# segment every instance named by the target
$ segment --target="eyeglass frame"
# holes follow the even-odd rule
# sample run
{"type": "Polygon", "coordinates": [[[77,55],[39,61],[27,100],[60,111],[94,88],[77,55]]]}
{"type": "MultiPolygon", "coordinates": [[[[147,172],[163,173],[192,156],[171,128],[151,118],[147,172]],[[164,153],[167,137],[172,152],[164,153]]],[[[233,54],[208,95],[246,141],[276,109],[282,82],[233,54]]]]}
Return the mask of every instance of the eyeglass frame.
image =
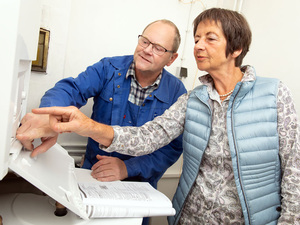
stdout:
{"type": "Polygon", "coordinates": [[[158,54],[153,50],[154,46],[158,46],[164,49],[164,53],[163,51],[161,55],[162,55],[167,52],[174,53],[174,51],[170,50],[168,50],[164,47],[158,44],[156,44],[152,42],[147,38],[142,35],[138,35],[138,39],[140,40],[140,36],[141,37],[145,39],[150,43],[145,47],[141,44],[138,42],[138,44],[140,44],[143,48],[147,48],[151,43],[152,47],[152,51],[158,55],[160,54],[158,54]]]}

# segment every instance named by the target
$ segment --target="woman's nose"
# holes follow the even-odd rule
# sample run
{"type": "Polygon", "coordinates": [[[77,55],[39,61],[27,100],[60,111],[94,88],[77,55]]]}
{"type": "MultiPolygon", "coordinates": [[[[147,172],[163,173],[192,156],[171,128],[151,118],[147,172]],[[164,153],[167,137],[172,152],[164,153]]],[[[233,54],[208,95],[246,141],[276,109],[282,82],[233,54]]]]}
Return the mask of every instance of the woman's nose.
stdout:
{"type": "Polygon", "coordinates": [[[204,40],[198,40],[197,43],[196,42],[194,48],[198,50],[202,50],[205,49],[205,44],[204,40]]]}

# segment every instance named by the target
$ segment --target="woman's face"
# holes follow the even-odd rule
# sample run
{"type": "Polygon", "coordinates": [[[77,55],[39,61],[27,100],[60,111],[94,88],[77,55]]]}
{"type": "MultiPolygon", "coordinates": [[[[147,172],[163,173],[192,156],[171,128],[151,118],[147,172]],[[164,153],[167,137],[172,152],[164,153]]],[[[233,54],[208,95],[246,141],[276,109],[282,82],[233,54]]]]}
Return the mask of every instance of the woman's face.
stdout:
{"type": "Polygon", "coordinates": [[[222,30],[221,25],[212,21],[207,20],[199,23],[194,37],[195,42],[194,51],[194,56],[199,70],[205,71],[211,74],[212,73],[217,71],[221,71],[231,65],[233,59],[233,66],[234,64],[234,60],[230,54],[226,57],[226,46],[227,42],[222,30]]]}

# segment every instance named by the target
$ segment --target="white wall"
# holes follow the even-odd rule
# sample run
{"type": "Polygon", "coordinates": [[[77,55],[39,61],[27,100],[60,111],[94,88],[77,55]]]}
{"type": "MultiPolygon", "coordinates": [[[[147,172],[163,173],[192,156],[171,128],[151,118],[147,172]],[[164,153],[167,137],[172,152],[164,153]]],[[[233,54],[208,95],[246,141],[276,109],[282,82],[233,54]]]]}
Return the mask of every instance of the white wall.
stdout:
{"type": "Polygon", "coordinates": [[[283,0],[250,0],[244,1],[244,3],[242,11],[248,20],[253,33],[253,42],[249,53],[246,57],[244,62],[255,66],[257,74],[261,76],[275,77],[280,79],[291,89],[295,102],[298,115],[300,115],[300,94],[299,89],[300,75],[298,67],[299,63],[300,41],[300,1],[294,0],[285,1],[283,0]]]}
{"type": "MultiPolygon", "coordinates": [[[[188,68],[188,77],[182,80],[188,90],[200,84],[198,78],[203,72],[197,70],[193,55],[193,45],[192,24],[193,20],[203,9],[218,6],[233,9],[237,2],[236,9],[240,9],[247,19],[253,31],[253,40],[250,50],[243,63],[255,65],[258,75],[276,77],[280,79],[290,87],[294,97],[297,111],[300,112],[300,95],[297,89],[299,80],[296,68],[298,61],[300,49],[300,13],[300,2],[296,0],[246,0],[242,1],[234,0],[208,0],[198,1],[184,0],[154,0],[150,1],[142,0],[112,0],[108,1],[90,0],[42,0],[43,4],[41,27],[50,30],[50,44],[47,73],[33,73],[31,80],[29,98],[28,111],[32,108],[38,107],[40,97],[62,77],[76,76],[88,66],[98,61],[103,57],[117,55],[132,54],[137,44],[137,37],[147,24],[155,20],[164,18],[172,20],[179,28],[182,38],[182,43],[179,49],[179,57],[167,70],[176,75],[176,68],[182,66],[188,68]]],[[[63,144],[85,144],[85,139],[76,135],[64,135],[58,140],[63,144]]],[[[87,115],[91,113],[90,104],[82,109],[87,115]]]]}

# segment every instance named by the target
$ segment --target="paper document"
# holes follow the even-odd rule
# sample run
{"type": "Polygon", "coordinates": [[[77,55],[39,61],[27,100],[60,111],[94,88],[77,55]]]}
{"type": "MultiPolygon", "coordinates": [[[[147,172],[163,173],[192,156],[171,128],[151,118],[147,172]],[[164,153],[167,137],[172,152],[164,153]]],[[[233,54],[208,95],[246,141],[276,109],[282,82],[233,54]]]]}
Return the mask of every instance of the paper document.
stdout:
{"type": "Polygon", "coordinates": [[[93,182],[82,182],[78,183],[84,205],[86,205],[87,213],[90,218],[101,217],[146,217],[153,216],[174,215],[176,211],[172,208],[172,204],[169,198],[162,193],[155,189],[147,182],[127,182],[123,181],[105,182],[101,182],[96,180],[93,182]]]}

